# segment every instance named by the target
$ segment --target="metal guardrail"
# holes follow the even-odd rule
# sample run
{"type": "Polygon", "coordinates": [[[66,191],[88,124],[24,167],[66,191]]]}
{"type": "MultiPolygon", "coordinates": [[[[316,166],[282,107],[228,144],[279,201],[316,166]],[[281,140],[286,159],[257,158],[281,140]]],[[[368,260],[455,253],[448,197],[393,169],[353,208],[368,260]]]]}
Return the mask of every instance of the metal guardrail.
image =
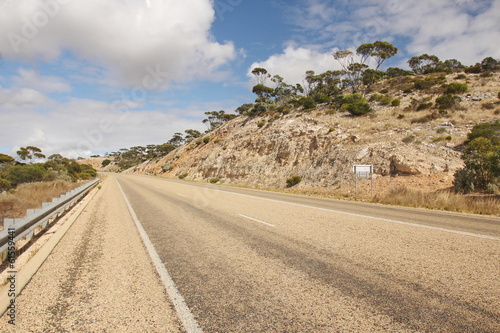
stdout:
{"type": "Polygon", "coordinates": [[[4,228],[0,233],[0,259],[2,263],[8,256],[9,248],[12,248],[12,244],[24,238],[28,240],[33,237],[35,229],[41,226],[43,230],[48,226],[50,221],[60,216],[63,212],[68,210],[75,204],[91,189],[98,184],[99,179],[94,180],[75,189],[59,197],[54,199],[49,203],[43,203],[41,209],[28,209],[25,218],[9,219],[4,219],[4,228]]]}

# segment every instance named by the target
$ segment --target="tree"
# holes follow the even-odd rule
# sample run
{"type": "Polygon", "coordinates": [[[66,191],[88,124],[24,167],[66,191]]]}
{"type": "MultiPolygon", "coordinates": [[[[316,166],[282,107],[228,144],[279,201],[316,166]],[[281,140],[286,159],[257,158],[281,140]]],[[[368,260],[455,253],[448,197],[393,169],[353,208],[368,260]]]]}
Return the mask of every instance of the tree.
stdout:
{"type": "Polygon", "coordinates": [[[354,63],[348,66],[347,79],[345,82],[352,88],[353,93],[356,93],[360,91],[361,86],[363,83],[363,79],[364,73],[368,68],[369,67],[365,64],[358,63],[354,63]]]}
{"type": "Polygon", "coordinates": [[[481,67],[482,71],[493,71],[499,68],[500,66],[499,62],[493,58],[491,57],[486,57],[488,58],[483,59],[481,63],[481,67]]]}
{"type": "Polygon", "coordinates": [[[385,77],[386,73],[382,71],[371,69],[367,69],[363,74],[362,80],[363,84],[369,88],[372,85],[378,81],[382,80],[385,77]]]}
{"type": "Polygon", "coordinates": [[[372,45],[374,45],[374,49],[371,55],[371,56],[375,58],[377,65],[375,69],[377,71],[385,60],[392,57],[397,54],[398,50],[398,48],[394,46],[390,43],[382,41],[377,41],[372,45]]]}
{"type": "Polygon", "coordinates": [[[441,63],[438,57],[434,55],[423,54],[423,55],[413,57],[408,60],[408,64],[415,74],[425,74],[435,72],[440,68],[441,63]]]}
{"type": "Polygon", "coordinates": [[[168,154],[176,148],[175,146],[169,143],[165,143],[156,146],[155,149],[156,154],[158,157],[167,155],[168,154]]]}
{"type": "Polygon", "coordinates": [[[235,110],[237,113],[241,115],[248,114],[253,107],[255,105],[251,103],[247,103],[240,106],[235,110]]]}
{"type": "Polygon", "coordinates": [[[364,80],[367,85],[372,84],[379,76],[373,74],[377,73],[379,68],[385,60],[397,54],[398,49],[388,42],[376,41],[377,42],[361,44],[356,50],[356,54],[359,58],[358,62],[353,52],[349,50],[342,50],[334,52],[333,56],[340,64],[344,72],[346,77],[343,82],[352,88],[352,92],[356,93],[360,91],[364,80]],[[370,68],[366,63],[370,57],[374,58],[376,63],[376,67],[370,74],[365,77],[365,72],[370,68]]]}
{"type": "Polygon", "coordinates": [[[187,129],[189,130],[185,130],[186,135],[185,137],[185,141],[189,143],[190,142],[195,139],[201,136],[202,134],[202,133],[196,130],[192,129],[187,129]]]}
{"type": "Polygon", "coordinates": [[[260,98],[270,99],[273,95],[274,93],[274,89],[266,86],[262,84],[258,84],[253,87],[252,92],[254,93],[260,98]]]}
{"type": "Polygon", "coordinates": [[[447,69],[454,70],[460,69],[464,67],[461,62],[455,59],[447,59],[449,60],[445,60],[443,64],[447,69]]]}
{"type": "Polygon", "coordinates": [[[349,50],[341,50],[337,51],[332,54],[335,60],[337,60],[341,66],[343,70],[347,72],[348,71],[350,66],[356,62],[354,56],[353,52],[349,50]]]}
{"type": "Polygon", "coordinates": [[[395,67],[391,67],[386,70],[386,75],[390,77],[399,77],[413,75],[413,73],[412,71],[404,70],[400,68],[395,67]]]}
{"type": "Polygon", "coordinates": [[[231,114],[226,114],[224,110],[219,110],[221,111],[215,111],[205,112],[206,115],[208,115],[208,118],[204,119],[202,122],[206,124],[208,123],[209,125],[209,131],[211,131],[219,127],[225,123],[237,117],[237,115],[231,114]]]}
{"type": "Polygon", "coordinates": [[[28,146],[26,147],[21,147],[16,153],[22,161],[23,160],[31,160],[34,158],[45,158],[45,155],[41,153],[43,151],[39,148],[34,146],[28,146]]]}
{"type": "Polygon", "coordinates": [[[168,141],[168,143],[176,147],[177,147],[183,144],[184,142],[184,138],[182,134],[177,132],[178,133],[174,133],[173,137],[168,141]]]}
{"type": "Polygon", "coordinates": [[[465,149],[462,156],[465,164],[465,168],[456,171],[454,185],[457,190],[461,192],[471,192],[476,190],[481,191],[491,191],[491,189],[496,187],[497,191],[500,183],[500,146],[492,144],[491,140],[483,137],[478,137],[470,142],[465,149]]]}
{"type": "Polygon", "coordinates": [[[368,43],[360,45],[357,49],[356,52],[361,58],[360,64],[365,64],[369,57],[373,57],[375,59],[377,66],[376,64],[375,70],[378,70],[382,64],[385,60],[392,57],[397,54],[398,48],[394,46],[390,43],[382,41],[377,41],[373,43],[368,43]]]}
{"type": "Polygon", "coordinates": [[[255,77],[256,81],[258,85],[265,85],[266,82],[271,76],[266,69],[262,68],[254,68],[251,72],[255,77]]]}
{"type": "Polygon", "coordinates": [[[106,167],[108,165],[112,162],[110,159],[106,159],[102,161],[101,165],[102,167],[106,167]]]}
{"type": "Polygon", "coordinates": [[[307,84],[305,91],[308,96],[312,96],[323,95],[330,97],[340,95],[344,87],[342,84],[342,75],[344,75],[344,71],[328,71],[324,73],[316,75],[314,71],[311,70],[306,72],[305,80],[307,84]]]}
{"type": "Polygon", "coordinates": [[[0,153],[0,165],[3,164],[9,163],[13,163],[15,160],[14,158],[8,155],[0,153]]]}

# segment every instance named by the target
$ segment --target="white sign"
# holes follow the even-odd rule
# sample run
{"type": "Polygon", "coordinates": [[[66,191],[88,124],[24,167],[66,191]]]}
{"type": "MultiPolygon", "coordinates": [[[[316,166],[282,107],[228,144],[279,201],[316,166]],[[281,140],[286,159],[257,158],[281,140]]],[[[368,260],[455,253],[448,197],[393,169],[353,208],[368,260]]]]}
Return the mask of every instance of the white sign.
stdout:
{"type": "Polygon", "coordinates": [[[353,172],[356,173],[367,173],[371,174],[373,171],[373,166],[371,165],[354,165],[353,168],[353,172]]]}

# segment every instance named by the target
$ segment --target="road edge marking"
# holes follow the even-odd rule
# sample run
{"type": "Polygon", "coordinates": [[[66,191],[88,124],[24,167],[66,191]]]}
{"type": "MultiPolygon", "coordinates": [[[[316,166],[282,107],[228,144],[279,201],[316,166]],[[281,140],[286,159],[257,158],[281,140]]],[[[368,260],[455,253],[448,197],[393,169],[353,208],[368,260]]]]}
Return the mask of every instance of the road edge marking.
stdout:
{"type": "Polygon", "coordinates": [[[239,216],[243,217],[250,220],[272,227],[276,227],[276,225],[265,222],[251,217],[246,216],[242,214],[239,214],[239,216]]]}
{"type": "Polygon", "coordinates": [[[131,205],[118,180],[115,177],[115,179],[134,222],[151,259],[165,287],[170,299],[173,303],[175,309],[185,329],[189,333],[201,333],[203,332],[191,311],[176,286],[167,269],[161,260],[158,254],[131,205]]]}

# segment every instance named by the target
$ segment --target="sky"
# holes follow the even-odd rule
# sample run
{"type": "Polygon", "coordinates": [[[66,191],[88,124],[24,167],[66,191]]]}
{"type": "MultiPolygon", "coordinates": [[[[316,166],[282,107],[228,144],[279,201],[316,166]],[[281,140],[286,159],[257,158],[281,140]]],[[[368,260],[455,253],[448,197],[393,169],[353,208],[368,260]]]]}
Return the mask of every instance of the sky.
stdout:
{"type": "Polygon", "coordinates": [[[116,151],[122,148],[166,143],[174,133],[190,129],[206,131],[205,112],[223,110],[231,114],[240,105],[253,102],[256,96],[250,91],[255,83],[250,72],[255,67],[264,67],[273,75],[281,75],[288,84],[302,83],[306,70],[313,70],[319,73],[340,68],[331,54],[337,50],[354,49],[361,44],[379,40],[391,42],[400,51],[382,66],[408,68],[406,61],[410,58],[425,53],[437,55],[442,60],[454,58],[466,65],[472,65],[490,56],[500,60],[500,0],[181,0],[0,0],[0,152],[14,156],[19,148],[30,145],[38,146],[46,155],[57,154],[74,158],[116,151]]]}

